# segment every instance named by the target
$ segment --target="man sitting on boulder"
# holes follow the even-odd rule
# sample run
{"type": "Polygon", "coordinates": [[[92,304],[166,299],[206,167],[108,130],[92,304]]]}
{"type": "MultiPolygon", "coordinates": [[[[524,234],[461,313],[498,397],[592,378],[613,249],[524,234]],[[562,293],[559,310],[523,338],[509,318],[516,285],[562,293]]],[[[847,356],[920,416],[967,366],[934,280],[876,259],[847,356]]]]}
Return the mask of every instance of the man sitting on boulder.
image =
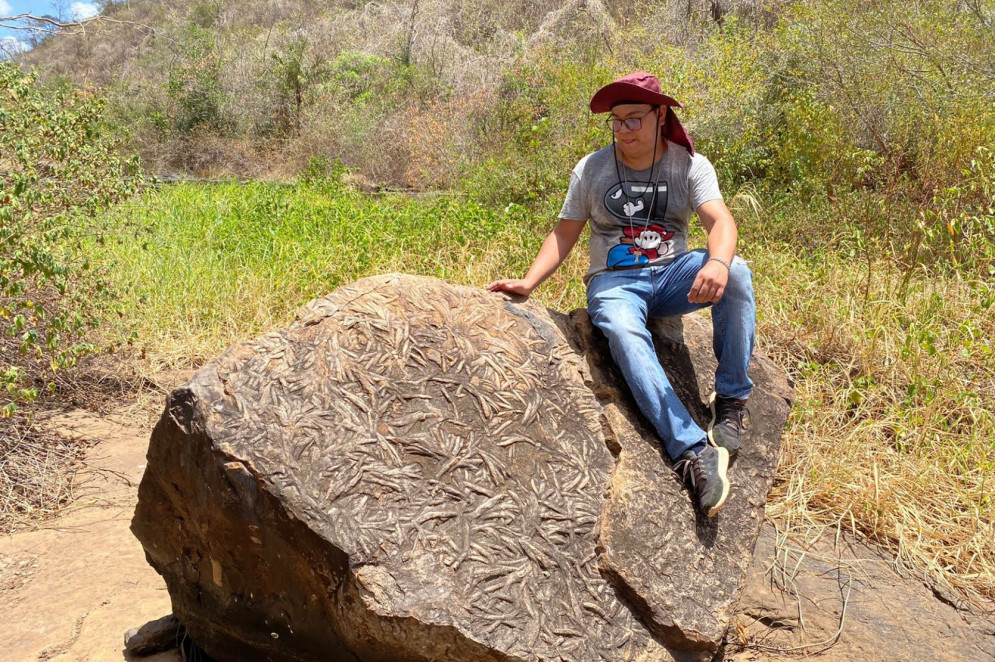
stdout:
{"type": "Polygon", "coordinates": [[[693,143],[672,109],[682,104],[663,94],[657,77],[639,71],[623,77],[600,89],[589,102],[592,113],[607,113],[613,144],[582,158],[574,168],[557,227],[549,234],[524,279],[496,280],[487,289],[527,296],[559,267],[577,241],[586,222],[591,222],[590,269],[584,277],[591,320],[607,336],[612,354],[641,410],[654,426],[677,470],[689,480],[700,510],[711,517],[724,505],[729,491],[727,472],[730,454],[738,451],[742,436],[744,407],[753,385],[746,372],[754,344],[755,307],[751,273],[744,260],[735,256],[738,234],[736,224],[722,198],[714,168],[704,156],[695,153],[693,143]],[[713,346],[718,363],[711,402],[712,420],[707,433],[696,424],[678,398],[658,360],[646,319],[681,315],[712,305],[713,346]],[[692,211],[697,214],[708,234],[707,250],[687,251],[687,232],[692,211]]]}

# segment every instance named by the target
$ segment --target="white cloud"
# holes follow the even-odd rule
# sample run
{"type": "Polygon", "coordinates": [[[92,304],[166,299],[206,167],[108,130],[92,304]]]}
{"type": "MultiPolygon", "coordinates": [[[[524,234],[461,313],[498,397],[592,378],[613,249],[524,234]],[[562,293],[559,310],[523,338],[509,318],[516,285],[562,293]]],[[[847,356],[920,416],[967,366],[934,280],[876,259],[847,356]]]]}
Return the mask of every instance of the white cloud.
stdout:
{"type": "Polygon", "coordinates": [[[9,16],[13,14],[13,9],[9,3],[4,0],[0,0],[0,17],[5,16],[9,16]]]}
{"type": "Polygon", "coordinates": [[[27,43],[12,36],[0,36],[0,60],[28,50],[31,48],[27,43]]]}
{"type": "Polygon", "coordinates": [[[81,21],[95,16],[99,13],[99,9],[95,3],[77,2],[73,2],[70,7],[70,15],[74,21],[81,21]]]}

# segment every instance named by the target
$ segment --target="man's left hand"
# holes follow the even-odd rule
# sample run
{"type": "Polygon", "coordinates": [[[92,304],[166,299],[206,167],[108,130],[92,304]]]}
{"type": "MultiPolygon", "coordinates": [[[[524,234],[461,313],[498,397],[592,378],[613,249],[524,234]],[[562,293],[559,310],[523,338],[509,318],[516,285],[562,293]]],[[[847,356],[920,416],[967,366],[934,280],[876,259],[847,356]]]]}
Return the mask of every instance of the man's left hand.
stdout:
{"type": "Polygon", "coordinates": [[[729,270],[722,264],[715,260],[710,260],[700,269],[688,294],[688,301],[691,303],[704,304],[717,303],[723,295],[729,276],[729,270]]]}

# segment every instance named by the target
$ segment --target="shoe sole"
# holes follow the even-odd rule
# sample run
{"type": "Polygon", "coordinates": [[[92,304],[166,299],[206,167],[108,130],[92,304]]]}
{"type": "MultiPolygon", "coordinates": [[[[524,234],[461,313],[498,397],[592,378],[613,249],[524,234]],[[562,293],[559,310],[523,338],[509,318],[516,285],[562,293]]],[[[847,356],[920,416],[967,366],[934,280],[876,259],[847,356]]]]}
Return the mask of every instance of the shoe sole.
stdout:
{"type": "Polygon", "coordinates": [[[730,490],[730,483],[727,476],[727,472],[729,463],[729,453],[727,449],[720,447],[716,447],[719,455],[718,468],[719,475],[723,488],[721,497],[717,504],[709,509],[707,513],[707,517],[714,517],[723,506],[727,500],[730,490]]]}
{"type": "Polygon", "coordinates": [[[715,401],[717,397],[717,393],[714,390],[709,397],[708,405],[712,416],[706,432],[708,441],[710,445],[716,448],[720,448],[714,440],[713,435],[713,429],[716,423],[717,415],[715,405],[715,401]]]}
{"type": "Polygon", "coordinates": [[[732,455],[738,451],[730,451],[719,446],[715,441],[713,437],[713,429],[716,423],[717,418],[717,414],[715,406],[715,401],[717,397],[717,393],[714,390],[710,395],[708,404],[712,417],[707,429],[706,434],[709,445],[710,445],[716,448],[722,448],[732,455]]]}

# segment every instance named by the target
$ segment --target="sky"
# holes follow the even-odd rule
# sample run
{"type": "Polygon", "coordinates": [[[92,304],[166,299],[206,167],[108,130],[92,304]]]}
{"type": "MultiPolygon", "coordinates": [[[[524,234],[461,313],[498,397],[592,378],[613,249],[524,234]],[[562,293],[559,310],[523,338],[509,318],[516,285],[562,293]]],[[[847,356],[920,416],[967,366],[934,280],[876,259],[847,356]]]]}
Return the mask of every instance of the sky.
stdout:
{"type": "MultiPolygon", "coordinates": [[[[24,13],[57,16],[61,7],[62,19],[67,20],[77,20],[90,17],[98,13],[98,8],[94,2],[67,0],[56,1],[48,0],[0,0],[0,18],[24,13]]],[[[0,57],[3,57],[3,51],[9,51],[21,48],[26,36],[21,31],[0,28],[0,57]]]]}

